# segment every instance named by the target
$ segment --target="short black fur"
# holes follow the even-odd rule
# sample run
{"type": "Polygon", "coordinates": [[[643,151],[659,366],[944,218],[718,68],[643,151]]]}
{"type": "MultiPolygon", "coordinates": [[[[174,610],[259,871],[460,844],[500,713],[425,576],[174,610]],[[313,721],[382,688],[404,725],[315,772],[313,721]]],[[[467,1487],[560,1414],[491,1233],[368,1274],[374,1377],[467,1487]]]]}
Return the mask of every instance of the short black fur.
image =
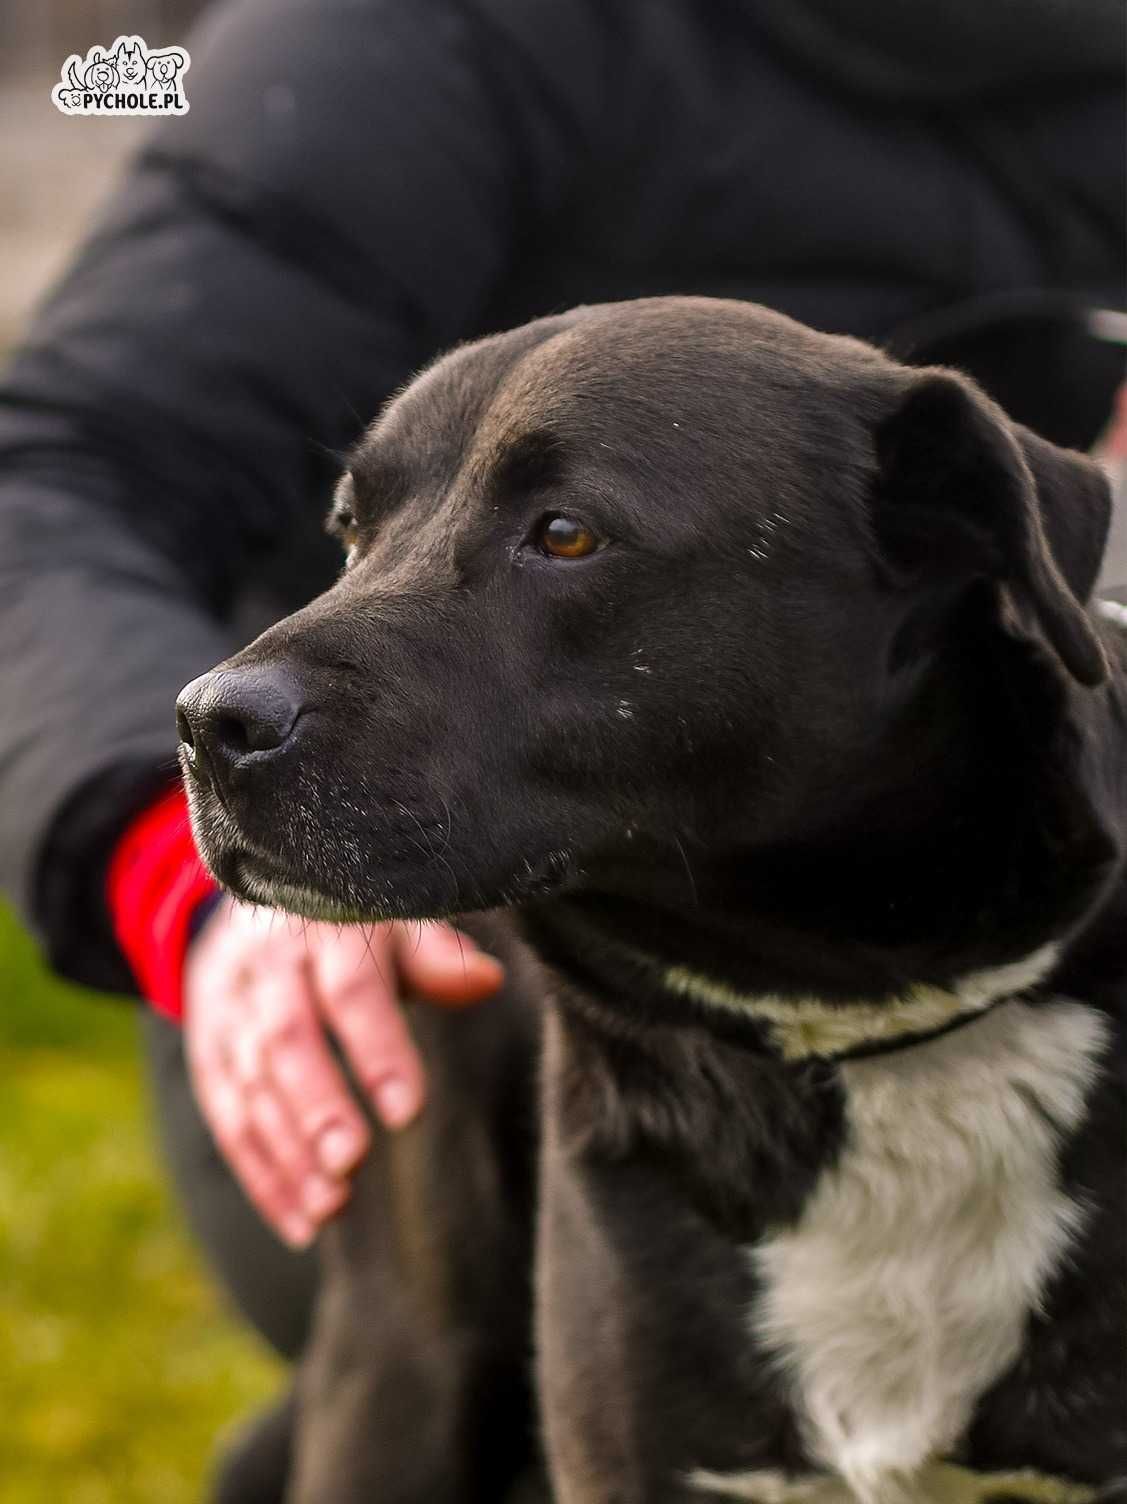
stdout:
{"type": "MultiPolygon", "coordinates": [[[[489,1066],[460,1092],[456,1029],[426,1026],[430,1066],[448,1085],[437,1118],[394,1145],[358,1190],[356,1226],[388,1216],[385,1184],[422,1186],[412,1214],[446,1226],[436,1124],[462,1123],[482,1209],[430,1255],[460,1288],[480,1288],[495,1324],[496,1287],[479,1276],[493,1246],[527,1247],[527,1202],[506,1190],[506,1166],[529,1142],[487,1112],[490,1101],[528,1087],[538,1006],[548,999],[538,1220],[538,1371],[554,1487],[567,1502],[685,1500],[691,1468],[800,1470],[813,1465],[798,1404],[745,1319],[758,1294],[746,1246],[795,1219],[847,1140],[836,1060],[784,1061],[763,1021],[682,997],[667,979],[680,966],[739,996],[815,997],[844,1017],[860,1001],[893,1009],[906,995],[1057,947],[1056,964],[1029,998],[1036,1007],[1063,991],[1103,1016],[1120,1051],[1127,980],[1122,864],[1125,732],[1122,653],[1086,608],[1107,528],[1107,488],[1093,467],[1012,424],[968,380],[948,371],[911,372],[853,341],[822,336],[753,306],[700,299],[658,299],[578,310],[454,352],[421,376],[374,424],[351,465],[357,498],[378,474],[403,481],[364,512],[349,567],[335,588],[184,693],[193,738],[184,755],[197,835],[213,871],[236,892],[324,917],[424,919],[505,906],[514,918],[463,921],[514,969],[506,1004],[478,1021],[489,1066]],[[247,673],[281,675],[302,694],[297,730],[268,754],[221,744],[225,695],[247,673]],[[529,547],[539,517],[559,509],[580,517],[606,545],[571,563],[529,547]]],[[[1029,1325],[1019,1363],[978,1400],[954,1460],[985,1470],[1032,1468],[1102,1488],[1127,1472],[1124,1274],[1124,1084],[1106,1055],[1082,1125],[1061,1150],[1061,1184],[1089,1209],[1083,1230],[1029,1325]]],[[[357,1363],[370,1362],[373,1394],[410,1341],[400,1313],[417,1312],[424,1402],[463,1438],[475,1385],[524,1370],[523,1325],[481,1348],[485,1327],[434,1303],[434,1285],[400,1260],[393,1271],[348,1224],[330,1242],[332,1307],[302,1423],[306,1469],[294,1498],[329,1504],[370,1497],[493,1498],[468,1454],[405,1491],[395,1481],[421,1476],[386,1428],[353,1411],[357,1467],[340,1466],[338,1398],[357,1363]],[[349,1313],[363,1308],[372,1326],[364,1360],[349,1313]],[[333,1450],[332,1479],[307,1460],[333,1450]]],[[[529,1457],[527,1419],[515,1420],[510,1472],[529,1457]]]]}

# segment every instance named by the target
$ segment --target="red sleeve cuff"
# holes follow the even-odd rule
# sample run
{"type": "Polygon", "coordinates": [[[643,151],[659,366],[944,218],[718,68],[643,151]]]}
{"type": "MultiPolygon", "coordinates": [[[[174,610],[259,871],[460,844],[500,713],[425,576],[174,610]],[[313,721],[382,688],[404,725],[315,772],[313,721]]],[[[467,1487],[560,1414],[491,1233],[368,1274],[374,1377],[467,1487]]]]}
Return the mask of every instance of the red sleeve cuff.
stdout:
{"type": "Polygon", "coordinates": [[[142,811],[126,829],[115,848],[108,868],[106,894],[116,938],[143,994],[158,1013],[179,1022],[183,1012],[182,979],[184,958],[191,935],[192,917],[199,904],[219,890],[202,864],[193,842],[185,794],[178,786],[142,811]]]}

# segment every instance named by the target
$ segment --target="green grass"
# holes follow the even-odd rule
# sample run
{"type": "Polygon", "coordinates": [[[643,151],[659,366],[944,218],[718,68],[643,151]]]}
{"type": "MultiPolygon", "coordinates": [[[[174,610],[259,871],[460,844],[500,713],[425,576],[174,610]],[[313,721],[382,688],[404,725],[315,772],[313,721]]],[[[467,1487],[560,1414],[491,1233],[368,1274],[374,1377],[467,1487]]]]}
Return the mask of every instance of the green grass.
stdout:
{"type": "Polygon", "coordinates": [[[226,1317],[183,1232],[154,1153],[131,1006],[82,994],[49,978],[13,920],[0,910],[0,1504],[186,1504],[199,1499],[216,1438],[226,1426],[276,1392],[281,1369],[256,1341],[226,1317]]]}

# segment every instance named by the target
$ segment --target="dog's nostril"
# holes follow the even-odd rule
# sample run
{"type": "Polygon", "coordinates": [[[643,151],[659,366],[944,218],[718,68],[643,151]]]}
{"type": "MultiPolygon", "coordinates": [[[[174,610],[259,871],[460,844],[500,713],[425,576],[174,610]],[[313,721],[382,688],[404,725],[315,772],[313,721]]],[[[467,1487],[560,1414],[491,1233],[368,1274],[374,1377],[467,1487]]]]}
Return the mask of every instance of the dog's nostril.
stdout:
{"type": "Polygon", "coordinates": [[[253,733],[246,724],[233,715],[219,715],[214,718],[211,729],[213,734],[226,749],[240,755],[251,749],[253,733]]]}
{"type": "Polygon", "coordinates": [[[226,749],[237,756],[254,751],[272,750],[282,745],[287,739],[296,717],[286,713],[276,717],[257,714],[249,706],[239,714],[216,714],[212,726],[213,734],[226,749]]]}
{"type": "Polygon", "coordinates": [[[178,706],[176,712],[176,722],[179,741],[190,751],[194,751],[195,745],[192,729],[188,718],[183,708],[178,706]]]}

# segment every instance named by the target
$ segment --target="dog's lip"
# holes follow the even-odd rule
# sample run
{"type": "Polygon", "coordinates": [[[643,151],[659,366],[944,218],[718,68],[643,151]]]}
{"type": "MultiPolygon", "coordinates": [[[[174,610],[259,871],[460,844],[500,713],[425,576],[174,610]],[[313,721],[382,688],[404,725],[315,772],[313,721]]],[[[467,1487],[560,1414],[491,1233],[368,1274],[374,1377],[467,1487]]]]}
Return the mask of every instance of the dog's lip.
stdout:
{"type": "Polygon", "coordinates": [[[252,887],[260,887],[270,882],[283,881],[283,875],[270,861],[241,842],[236,843],[225,840],[220,847],[205,845],[203,851],[209,867],[220,884],[238,898],[248,902],[262,902],[261,898],[255,898],[250,891],[252,887]]]}
{"type": "Polygon", "coordinates": [[[335,897],[310,884],[296,882],[280,873],[268,863],[245,851],[228,854],[222,864],[221,880],[224,886],[243,902],[278,908],[313,919],[341,923],[364,922],[370,917],[335,897]]]}
{"type": "MultiPolygon", "coordinates": [[[[314,918],[331,918],[345,922],[371,922],[400,917],[399,904],[427,896],[427,917],[434,918],[444,913],[545,900],[572,886],[585,875],[573,852],[562,846],[547,850],[537,859],[526,859],[502,878],[495,872],[482,888],[468,872],[459,881],[447,861],[441,862],[451,878],[451,890],[441,896],[442,911],[429,909],[434,897],[432,883],[424,881],[420,892],[421,867],[432,867],[405,851],[398,858],[386,846],[376,869],[368,872],[363,886],[370,901],[361,908],[354,893],[346,894],[324,881],[324,873],[296,870],[242,829],[233,811],[214,789],[207,790],[223,814],[213,823],[207,819],[206,803],[197,806],[196,829],[202,855],[221,886],[242,902],[285,909],[314,918]]],[[[195,804],[198,791],[190,787],[195,804]]]]}
{"type": "Polygon", "coordinates": [[[221,879],[225,885],[240,896],[249,895],[249,890],[265,887],[274,886],[312,891],[312,885],[296,882],[266,858],[244,846],[227,853],[222,863],[221,879]]]}

